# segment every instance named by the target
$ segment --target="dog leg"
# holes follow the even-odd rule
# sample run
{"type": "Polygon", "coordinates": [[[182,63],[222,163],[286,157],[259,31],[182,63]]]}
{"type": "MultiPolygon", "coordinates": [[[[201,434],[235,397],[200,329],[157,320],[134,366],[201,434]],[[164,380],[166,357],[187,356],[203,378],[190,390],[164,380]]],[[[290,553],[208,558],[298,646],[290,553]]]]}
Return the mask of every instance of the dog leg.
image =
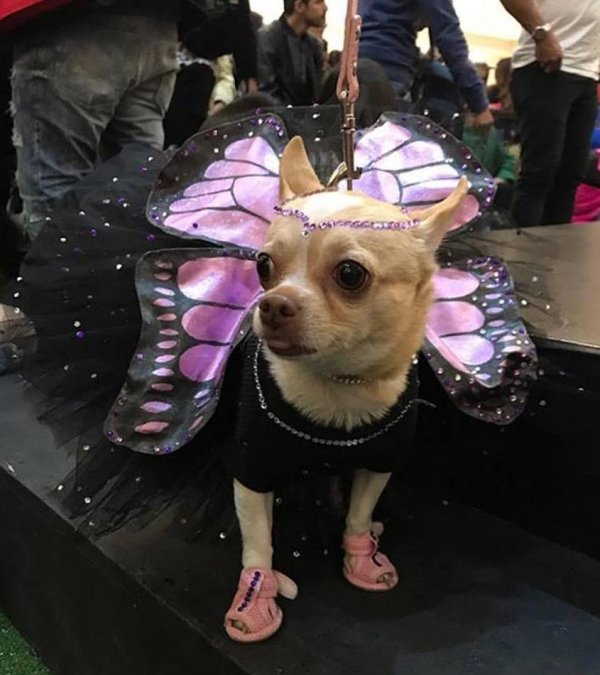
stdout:
{"type": "Polygon", "coordinates": [[[344,536],[344,546],[346,553],[344,560],[344,568],[346,579],[355,585],[366,590],[387,590],[397,585],[398,577],[393,566],[383,554],[378,553],[377,537],[382,531],[380,523],[378,528],[374,527],[372,519],[374,509],[392,474],[375,473],[364,469],[360,469],[355,472],[351,493],[350,505],[346,520],[346,530],[344,536]]]}
{"type": "Polygon", "coordinates": [[[225,630],[232,639],[241,642],[256,642],[267,639],[277,631],[281,625],[283,614],[276,601],[277,594],[293,599],[297,593],[297,588],[294,582],[284,575],[272,569],[272,542],[271,537],[273,514],[273,493],[260,494],[245,487],[240,483],[234,480],[234,499],[242,536],[243,550],[242,562],[243,567],[238,588],[232,604],[225,617],[225,630]]]}
{"type": "Polygon", "coordinates": [[[371,531],[373,511],[392,474],[375,473],[364,469],[355,470],[352,487],[349,510],[346,519],[346,534],[353,535],[360,535],[371,531]]]}
{"type": "Polygon", "coordinates": [[[234,481],[234,496],[236,511],[240,526],[242,537],[243,549],[242,564],[244,568],[257,567],[272,569],[272,543],[271,538],[273,503],[273,493],[258,493],[247,488],[237,481],[234,481]]]}

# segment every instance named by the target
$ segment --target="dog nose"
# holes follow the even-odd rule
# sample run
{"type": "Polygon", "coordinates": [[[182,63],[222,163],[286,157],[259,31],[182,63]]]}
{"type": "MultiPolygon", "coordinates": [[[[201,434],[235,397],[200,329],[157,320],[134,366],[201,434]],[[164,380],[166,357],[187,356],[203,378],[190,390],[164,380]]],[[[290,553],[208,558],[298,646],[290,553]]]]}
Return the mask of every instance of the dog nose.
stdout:
{"type": "Polygon", "coordinates": [[[266,296],[260,301],[259,306],[261,320],[269,327],[275,328],[285,323],[296,316],[299,311],[299,307],[296,301],[286,296],[274,294],[266,296]]]}

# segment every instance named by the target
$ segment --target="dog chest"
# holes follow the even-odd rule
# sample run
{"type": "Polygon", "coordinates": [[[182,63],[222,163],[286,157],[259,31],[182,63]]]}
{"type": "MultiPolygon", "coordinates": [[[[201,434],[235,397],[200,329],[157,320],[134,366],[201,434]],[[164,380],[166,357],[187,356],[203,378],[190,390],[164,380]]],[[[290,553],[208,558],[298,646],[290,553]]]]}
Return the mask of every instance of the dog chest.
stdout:
{"type": "Polygon", "coordinates": [[[226,465],[237,480],[250,489],[260,492],[269,492],[285,481],[302,472],[336,473],[347,468],[365,468],[376,472],[389,473],[406,462],[412,450],[417,414],[417,374],[415,368],[411,371],[407,388],[396,404],[392,407],[384,419],[357,428],[350,432],[313,423],[284,400],[258,347],[257,338],[249,338],[243,347],[245,351],[240,400],[238,404],[234,442],[227,452],[226,465]]]}

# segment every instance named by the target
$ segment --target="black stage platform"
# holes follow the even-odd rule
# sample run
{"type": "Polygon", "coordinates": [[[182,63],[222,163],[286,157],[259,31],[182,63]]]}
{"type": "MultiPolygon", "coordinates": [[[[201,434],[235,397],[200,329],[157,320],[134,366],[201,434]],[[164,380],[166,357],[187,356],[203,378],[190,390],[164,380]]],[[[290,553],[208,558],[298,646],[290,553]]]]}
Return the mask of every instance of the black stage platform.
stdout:
{"type": "Polygon", "coordinates": [[[230,643],[220,625],[238,575],[237,554],[216,544],[193,544],[157,523],[145,530],[125,529],[91,542],[77,532],[77,525],[58,514],[46,495],[68,470],[69,460],[53,448],[51,435],[30,416],[19,384],[12,376],[0,380],[1,414],[0,539],[0,604],[38,650],[53,673],[73,675],[155,675],[206,673],[211,675],[235,673],[305,675],[416,673],[430,674],[507,673],[513,675],[600,674],[600,562],[526,534],[522,530],[470,508],[431,502],[407,493],[404,525],[386,537],[386,549],[401,566],[403,580],[398,590],[385,595],[365,594],[348,586],[341,576],[336,555],[302,571],[301,560],[295,563],[303,579],[299,599],[286,605],[286,628],[268,644],[247,647],[230,643]]]}
{"type": "Polygon", "coordinates": [[[521,307],[522,315],[538,345],[592,352],[600,356],[600,313],[597,308],[600,295],[600,274],[597,267],[600,256],[600,222],[587,224],[538,227],[519,230],[503,230],[465,237],[457,241],[454,248],[461,255],[470,251],[499,257],[507,261],[523,302],[521,307]]]}
{"type": "Polygon", "coordinates": [[[279,566],[301,584],[297,601],[282,601],[287,616],[282,632],[264,645],[240,646],[229,641],[220,625],[239,573],[238,550],[228,541],[196,539],[183,522],[173,528],[167,514],[145,526],[141,520],[92,539],[90,522],[66,517],[53,491],[73,467],[74,460],[36,420],[17,376],[0,377],[0,604],[56,675],[227,675],[235,673],[301,675],[369,674],[462,675],[473,673],[496,675],[600,675],[600,539],[597,521],[600,510],[600,454],[596,441],[585,442],[598,409],[597,316],[593,288],[600,285],[587,236],[600,236],[600,226],[557,229],[555,241],[550,229],[477,235],[470,246],[491,246],[511,263],[535,335],[542,347],[542,370],[527,414],[504,432],[456,413],[424,373],[424,390],[439,406],[422,416],[420,450],[401,487],[405,498],[396,525],[385,535],[385,549],[401,570],[401,585],[389,594],[364,594],[342,580],[338,551],[309,560],[302,555],[279,566]],[[564,275],[563,265],[572,265],[576,294],[553,275],[564,275]],[[569,260],[561,243],[570,237],[584,252],[569,260]],[[566,344],[574,334],[557,329],[577,325],[577,350],[566,344]],[[542,302],[544,307],[545,325],[533,313],[542,302]],[[565,257],[559,267],[550,250],[554,247],[565,257]],[[593,277],[583,293],[586,273],[593,277]]]}
{"type": "Polygon", "coordinates": [[[600,537],[597,516],[600,511],[600,453],[597,416],[600,409],[600,314],[597,307],[600,294],[600,222],[591,224],[544,227],[473,234],[452,244],[452,253],[456,256],[494,255],[508,261],[521,304],[521,312],[538,348],[540,359],[539,377],[531,393],[528,409],[514,424],[504,428],[466,419],[438,388],[429,369],[422,369],[422,387],[438,406],[436,411],[423,410],[420,421],[420,449],[408,477],[411,483],[425,490],[467,503],[516,523],[537,534],[577,549],[600,559],[600,537]]]}

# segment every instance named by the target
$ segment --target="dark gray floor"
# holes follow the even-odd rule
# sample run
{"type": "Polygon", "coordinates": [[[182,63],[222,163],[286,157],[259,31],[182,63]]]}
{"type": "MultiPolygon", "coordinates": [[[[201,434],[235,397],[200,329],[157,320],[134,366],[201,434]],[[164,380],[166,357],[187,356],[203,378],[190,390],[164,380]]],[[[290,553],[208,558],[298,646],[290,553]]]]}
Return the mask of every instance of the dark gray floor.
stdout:
{"type": "Polygon", "coordinates": [[[184,529],[168,526],[166,517],[142,528],[136,523],[91,543],[75,533],[76,525],[58,514],[48,495],[70,468],[72,460],[56,448],[49,432],[34,419],[16,377],[0,377],[0,538],[11,547],[2,550],[0,600],[56,673],[71,675],[137,673],[148,675],[240,672],[255,675],[397,674],[600,675],[600,564],[582,555],[527,534],[512,525],[461,505],[436,503],[408,492],[400,525],[384,539],[385,550],[401,569],[400,588],[388,594],[365,594],[349,586],[341,577],[337,555],[331,554],[310,565],[300,559],[284,561],[281,568],[301,583],[297,601],[285,603],[285,625],[279,636],[260,646],[239,646],[228,641],[222,629],[222,616],[230,601],[238,573],[237,552],[227,545],[195,541],[184,529]],[[184,635],[186,642],[165,665],[142,663],[143,654],[159,648],[166,653],[184,635]],[[91,581],[78,581],[78,566],[88,565],[96,571],[91,581]],[[221,656],[221,665],[208,665],[207,648],[221,656]],[[72,570],[58,583],[43,575],[60,576],[58,570],[72,570]]]}

